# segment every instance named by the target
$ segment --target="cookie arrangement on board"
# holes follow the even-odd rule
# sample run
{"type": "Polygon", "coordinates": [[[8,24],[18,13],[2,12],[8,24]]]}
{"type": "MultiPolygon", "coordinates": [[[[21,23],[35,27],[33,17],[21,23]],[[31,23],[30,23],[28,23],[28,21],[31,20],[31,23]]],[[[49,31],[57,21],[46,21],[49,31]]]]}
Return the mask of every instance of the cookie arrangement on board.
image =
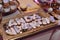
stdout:
{"type": "Polygon", "coordinates": [[[34,29],[38,27],[52,23],[54,23],[56,21],[53,16],[48,17],[50,18],[45,18],[40,16],[37,14],[32,14],[34,15],[27,16],[21,17],[23,18],[10,19],[8,23],[7,21],[6,25],[5,23],[3,27],[4,28],[6,33],[10,35],[16,35],[20,33],[23,33],[29,30],[34,29]]]}

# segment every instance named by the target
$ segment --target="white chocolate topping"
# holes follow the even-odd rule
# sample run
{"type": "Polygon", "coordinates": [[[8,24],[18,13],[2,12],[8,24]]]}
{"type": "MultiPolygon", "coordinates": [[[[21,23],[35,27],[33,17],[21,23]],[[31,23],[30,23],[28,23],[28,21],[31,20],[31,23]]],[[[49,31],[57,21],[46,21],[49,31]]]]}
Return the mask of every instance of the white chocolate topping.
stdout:
{"type": "Polygon", "coordinates": [[[43,24],[47,24],[46,20],[44,19],[46,18],[42,18],[42,22],[43,24]]]}
{"type": "Polygon", "coordinates": [[[19,30],[22,30],[22,27],[21,26],[17,26],[18,29],[19,27],[19,30]]]}
{"type": "Polygon", "coordinates": [[[7,34],[13,35],[16,35],[17,34],[13,28],[9,29],[5,31],[7,34]]]}
{"type": "Polygon", "coordinates": [[[12,34],[16,35],[17,34],[15,30],[12,28],[10,28],[12,32],[12,34]]]}
{"type": "Polygon", "coordinates": [[[50,21],[48,18],[45,18],[46,21],[49,25],[50,21]]]}
{"type": "Polygon", "coordinates": [[[39,27],[40,26],[40,22],[36,22],[36,26],[39,27]]]}
{"type": "Polygon", "coordinates": [[[27,23],[23,23],[21,24],[22,28],[23,29],[27,29],[28,28],[26,24],[27,23]]]}
{"type": "Polygon", "coordinates": [[[16,20],[17,24],[21,25],[20,24],[22,23],[19,22],[21,22],[19,18],[14,19],[16,20]]]}
{"type": "Polygon", "coordinates": [[[24,18],[26,22],[32,21],[32,16],[25,16],[24,18]]]}
{"type": "Polygon", "coordinates": [[[41,19],[41,17],[39,15],[35,14],[33,14],[33,19],[41,19]]]}
{"type": "Polygon", "coordinates": [[[36,23],[37,22],[33,21],[29,24],[34,28],[36,28],[36,23]]]}
{"type": "Polygon", "coordinates": [[[10,29],[9,29],[5,31],[7,34],[12,34],[10,29]]]}
{"type": "Polygon", "coordinates": [[[27,22],[28,30],[32,29],[32,27],[29,22],[28,24],[27,22]]]}
{"type": "Polygon", "coordinates": [[[25,23],[25,20],[22,18],[20,18],[20,22],[23,23],[25,23]]]}
{"type": "Polygon", "coordinates": [[[11,23],[15,20],[14,19],[10,19],[8,25],[8,26],[12,26],[13,24],[11,23]]]}
{"type": "Polygon", "coordinates": [[[53,16],[49,16],[51,17],[49,18],[51,22],[55,22],[55,20],[53,16]]]}
{"type": "Polygon", "coordinates": [[[41,20],[39,19],[34,20],[40,25],[42,24],[41,20]]]}
{"type": "Polygon", "coordinates": [[[17,25],[17,23],[15,22],[13,22],[13,25],[17,25]]]}

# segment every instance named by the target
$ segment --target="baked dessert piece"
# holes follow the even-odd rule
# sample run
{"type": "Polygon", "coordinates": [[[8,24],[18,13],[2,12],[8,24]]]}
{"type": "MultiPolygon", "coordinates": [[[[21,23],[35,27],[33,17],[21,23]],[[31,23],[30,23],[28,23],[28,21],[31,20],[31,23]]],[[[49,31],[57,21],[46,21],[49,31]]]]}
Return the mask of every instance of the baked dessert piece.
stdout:
{"type": "Polygon", "coordinates": [[[22,18],[17,18],[15,19],[18,25],[21,25],[21,23],[26,23],[24,19],[22,18]]]}
{"type": "Polygon", "coordinates": [[[9,27],[8,24],[8,22],[6,25],[5,23],[3,27],[6,33],[6,34],[11,35],[16,35],[17,34],[13,28],[14,27],[9,27]]]}
{"type": "Polygon", "coordinates": [[[22,29],[26,31],[27,30],[28,30],[32,29],[32,25],[31,27],[30,23],[22,23],[21,25],[22,29]]]}
{"type": "Polygon", "coordinates": [[[46,22],[45,18],[42,17],[42,22],[44,25],[48,23],[46,22]]]}
{"type": "Polygon", "coordinates": [[[42,16],[42,23],[45,24],[49,24],[50,22],[51,21],[47,18],[43,18],[42,16]]]}
{"type": "Polygon", "coordinates": [[[21,26],[17,26],[17,28],[21,31],[18,33],[22,33],[22,26],[20,25],[21,26]]]}
{"type": "Polygon", "coordinates": [[[13,26],[13,27],[16,32],[16,33],[20,33],[20,29],[16,26],[13,26]]]}
{"type": "Polygon", "coordinates": [[[42,21],[40,19],[36,19],[35,22],[36,22],[36,26],[39,27],[40,27],[41,24],[42,26],[42,21]]]}
{"type": "Polygon", "coordinates": [[[31,22],[33,17],[31,16],[24,16],[25,21],[27,22],[31,22]]]}
{"type": "Polygon", "coordinates": [[[27,23],[21,23],[22,29],[23,32],[27,31],[28,28],[27,23]]]}
{"type": "Polygon", "coordinates": [[[11,27],[10,29],[6,30],[6,33],[10,35],[16,35],[17,34],[15,30],[11,27]]]}
{"type": "Polygon", "coordinates": [[[10,35],[15,35],[21,32],[19,31],[23,29],[18,28],[16,25],[14,25],[8,26],[8,22],[5,27],[4,25],[5,32],[10,35]]]}
{"type": "Polygon", "coordinates": [[[48,25],[50,22],[51,21],[47,18],[45,18],[45,19],[48,25]]]}
{"type": "Polygon", "coordinates": [[[41,27],[39,26],[43,23],[40,21],[36,21],[36,26],[39,27],[41,27]]]}
{"type": "Polygon", "coordinates": [[[29,31],[30,30],[32,29],[32,25],[29,24],[31,23],[26,23],[29,31]]]}
{"type": "Polygon", "coordinates": [[[21,26],[15,25],[8,26],[8,22],[5,27],[4,25],[4,27],[6,34],[13,35],[17,35],[18,33],[22,33],[22,29],[21,26]]]}
{"type": "Polygon", "coordinates": [[[13,20],[15,19],[10,19],[8,25],[9,26],[17,25],[17,23],[13,20]]]}
{"type": "Polygon", "coordinates": [[[55,22],[56,21],[53,16],[50,16],[49,19],[51,22],[55,22]]]}
{"type": "Polygon", "coordinates": [[[40,19],[41,21],[41,17],[39,15],[35,14],[32,15],[33,19],[33,20],[40,19]]]}
{"type": "Polygon", "coordinates": [[[43,19],[43,24],[50,24],[50,19],[48,18],[43,18],[42,21],[43,19]],[[45,21],[44,22],[44,20],[45,20],[45,21]]]}
{"type": "Polygon", "coordinates": [[[31,28],[36,28],[36,23],[37,22],[33,21],[29,24],[33,27],[31,28]]]}
{"type": "Polygon", "coordinates": [[[17,18],[15,19],[18,25],[22,24],[19,22],[21,22],[19,18],[17,18]]]}
{"type": "Polygon", "coordinates": [[[20,18],[20,23],[26,23],[24,19],[22,18],[20,18]]]}

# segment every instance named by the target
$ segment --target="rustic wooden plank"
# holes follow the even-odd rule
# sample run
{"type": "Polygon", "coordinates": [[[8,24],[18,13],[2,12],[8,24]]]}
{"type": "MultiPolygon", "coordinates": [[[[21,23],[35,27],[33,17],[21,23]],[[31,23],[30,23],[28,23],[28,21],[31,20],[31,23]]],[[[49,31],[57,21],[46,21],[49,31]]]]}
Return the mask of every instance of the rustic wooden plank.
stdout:
{"type": "Polygon", "coordinates": [[[6,34],[3,28],[3,24],[1,27],[1,28],[3,35],[3,39],[6,40],[10,39],[10,40],[14,39],[12,40],[23,37],[34,34],[35,33],[39,32],[46,29],[54,27],[57,23],[56,21],[56,23],[52,23],[48,25],[42,26],[38,27],[40,28],[33,29],[29,31],[27,31],[21,34],[18,34],[14,36],[10,36],[6,34]]]}

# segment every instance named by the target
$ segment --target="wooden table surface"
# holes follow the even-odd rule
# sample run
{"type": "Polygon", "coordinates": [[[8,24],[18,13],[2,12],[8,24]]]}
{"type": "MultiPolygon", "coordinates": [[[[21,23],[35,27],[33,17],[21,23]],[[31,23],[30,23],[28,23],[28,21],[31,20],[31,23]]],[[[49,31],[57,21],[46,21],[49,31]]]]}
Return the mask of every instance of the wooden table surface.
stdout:
{"type": "MultiPolygon", "coordinates": [[[[16,39],[16,38],[21,38],[21,37],[27,36],[43,30],[44,30],[55,26],[54,25],[56,25],[57,24],[57,22],[56,23],[50,24],[45,26],[45,27],[43,25],[42,28],[36,28],[37,29],[31,30],[31,31],[28,31],[22,34],[19,34],[15,36],[9,36],[9,35],[6,35],[5,31],[4,32],[3,25],[5,23],[9,21],[9,19],[14,18],[14,19],[18,17],[19,18],[19,17],[22,17],[27,15],[29,15],[33,13],[33,14],[36,13],[37,10],[34,10],[34,9],[39,9],[40,6],[37,5],[36,3],[33,2],[33,0],[18,0],[20,2],[20,7],[23,7],[24,5],[28,5],[28,12],[25,12],[25,14],[24,14],[24,11],[23,14],[18,14],[12,17],[10,17],[11,15],[6,17],[3,17],[2,24],[0,24],[0,32],[3,35],[3,39],[6,40],[10,39],[10,40],[16,39]],[[34,11],[31,11],[31,10],[34,10],[34,11]],[[31,11],[31,12],[30,12],[31,11]],[[29,13],[30,12],[30,13],[29,13]]],[[[47,16],[45,16],[44,11],[39,11],[41,12],[40,15],[43,15],[44,14],[44,17],[47,17],[47,16]]],[[[41,9],[42,10],[42,9],[41,9]]],[[[47,15],[48,15],[48,14],[47,15]]]]}

